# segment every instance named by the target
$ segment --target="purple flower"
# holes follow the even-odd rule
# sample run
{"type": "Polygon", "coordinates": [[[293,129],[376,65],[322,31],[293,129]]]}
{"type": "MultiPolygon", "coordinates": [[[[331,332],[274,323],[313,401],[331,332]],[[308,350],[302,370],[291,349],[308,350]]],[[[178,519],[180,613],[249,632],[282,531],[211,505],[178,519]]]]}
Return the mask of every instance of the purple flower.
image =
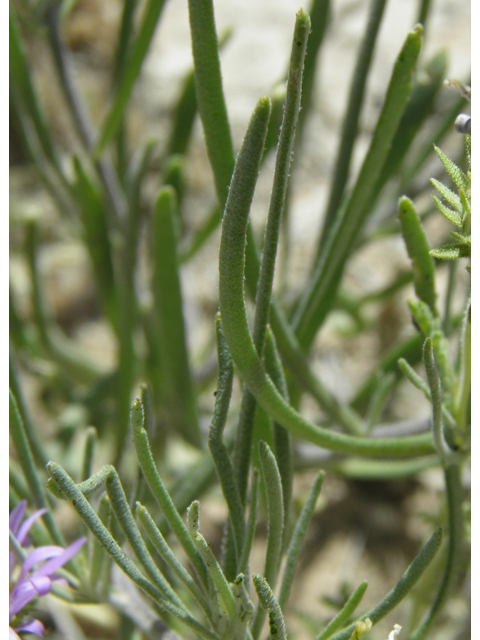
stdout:
{"type": "MultiPolygon", "coordinates": [[[[18,563],[18,559],[13,550],[9,550],[10,589],[9,608],[9,617],[10,623],[32,599],[50,592],[54,580],[59,584],[69,585],[66,580],[55,575],[53,573],[70,560],[87,539],[82,537],[67,548],[52,545],[42,546],[32,550],[25,558],[19,572],[15,570],[18,563]],[[40,562],[44,563],[36,567],[40,562]]],[[[29,546],[31,542],[27,535],[29,530],[34,522],[48,510],[44,509],[38,510],[22,523],[26,509],[27,501],[22,501],[10,512],[9,527],[20,546],[25,547],[29,546]]],[[[9,627],[9,640],[20,639],[16,631],[22,631],[43,636],[45,626],[37,619],[21,621],[13,627],[9,627]]]]}

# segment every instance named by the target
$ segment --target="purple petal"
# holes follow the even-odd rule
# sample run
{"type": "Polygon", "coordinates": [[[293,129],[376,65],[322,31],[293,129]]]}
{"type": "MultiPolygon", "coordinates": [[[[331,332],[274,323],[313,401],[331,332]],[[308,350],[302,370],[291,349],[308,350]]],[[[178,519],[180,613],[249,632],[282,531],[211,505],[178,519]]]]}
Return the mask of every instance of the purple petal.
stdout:
{"type": "Polygon", "coordinates": [[[16,586],[10,595],[9,602],[9,613],[10,619],[20,611],[30,601],[38,596],[38,593],[33,584],[29,581],[28,581],[16,586]]]}
{"type": "Polygon", "coordinates": [[[11,628],[13,627],[9,627],[9,640],[21,640],[20,636],[11,628]]]}
{"type": "Polygon", "coordinates": [[[35,576],[30,577],[29,581],[34,587],[38,593],[39,596],[43,596],[50,592],[52,584],[52,579],[47,576],[39,576],[35,575],[35,576]]]}
{"type": "Polygon", "coordinates": [[[21,526],[17,536],[16,536],[19,543],[23,545],[28,532],[34,522],[41,516],[49,510],[44,508],[37,511],[32,514],[21,526]]]}
{"type": "Polygon", "coordinates": [[[33,550],[28,556],[24,562],[20,575],[17,581],[17,584],[23,582],[27,574],[34,566],[34,565],[43,560],[48,560],[57,556],[61,556],[65,551],[62,547],[53,545],[43,546],[33,550]]]}
{"type": "Polygon", "coordinates": [[[9,527],[15,535],[16,535],[21,522],[24,516],[27,504],[26,500],[22,500],[22,501],[18,503],[14,509],[10,512],[9,519],[9,527]]]}
{"type": "Polygon", "coordinates": [[[45,629],[43,623],[38,620],[34,619],[23,623],[19,626],[15,627],[15,630],[22,631],[37,635],[43,637],[45,629]]]}
{"type": "Polygon", "coordinates": [[[62,566],[76,554],[77,552],[86,541],[86,537],[82,537],[70,545],[69,547],[62,551],[63,553],[46,562],[46,563],[35,572],[36,575],[51,575],[56,570],[62,566]]]}

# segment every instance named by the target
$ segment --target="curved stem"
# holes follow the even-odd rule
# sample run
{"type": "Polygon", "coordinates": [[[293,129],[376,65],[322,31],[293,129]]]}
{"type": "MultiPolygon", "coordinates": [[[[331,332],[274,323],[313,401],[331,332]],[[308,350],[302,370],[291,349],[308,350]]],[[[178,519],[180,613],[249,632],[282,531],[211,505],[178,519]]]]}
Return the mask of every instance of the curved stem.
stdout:
{"type": "Polygon", "coordinates": [[[463,523],[461,473],[460,466],[454,465],[445,467],[445,478],[447,493],[448,517],[449,535],[447,557],[444,575],[438,592],[434,602],[426,618],[419,628],[411,635],[409,640],[421,640],[426,637],[428,631],[443,607],[451,590],[457,585],[462,563],[463,523]]]}

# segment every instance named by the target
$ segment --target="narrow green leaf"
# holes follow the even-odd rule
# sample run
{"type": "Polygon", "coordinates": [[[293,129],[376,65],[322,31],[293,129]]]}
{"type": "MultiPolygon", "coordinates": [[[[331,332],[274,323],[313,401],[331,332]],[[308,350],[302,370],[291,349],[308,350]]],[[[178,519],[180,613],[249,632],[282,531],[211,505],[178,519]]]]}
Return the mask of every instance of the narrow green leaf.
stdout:
{"type": "Polygon", "coordinates": [[[219,370],[215,406],[209,432],[209,446],[216,468],[223,494],[229,510],[229,517],[234,536],[237,574],[245,535],[245,517],[241,498],[235,480],[234,472],[227,448],[223,441],[223,435],[233,384],[233,365],[222,332],[219,314],[217,314],[216,323],[217,347],[219,370]]]}
{"type": "Polygon", "coordinates": [[[151,250],[154,269],[153,291],[156,314],[159,322],[158,333],[164,363],[166,380],[165,398],[172,427],[177,427],[187,440],[198,447],[202,447],[202,438],[200,433],[193,382],[188,355],[181,288],[176,247],[175,221],[176,201],[175,192],[172,187],[164,187],[159,192],[154,206],[151,250]]]}
{"type": "Polygon", "coordinates": [[[441,247],[431,250],[430,253],[434,258],[448,260],[454,260],[460,258],[471,258],[471,253],[470,246],[460,245],[454,244],[452,245],[445,245],[441,247]]]}
{"type": "Polygon", "coordinates": [[[271,450],[265,442],[259,441],[259,453],[260,465],[262,476],[264,482],[267,499],[268,523],[268,536],[265,562],[264,577],[272,588],[275,588],[280,566],[283,532],[285,524],[283,502],[283,496],[281,479],[277,463],[271,450]]]}
{"type": "Polygon", "coordinates": [[[274,594],[267,581],[262,576],[254,574],[253,579],[254,584],[259,600],[259,602],[263,610],[269,613],[270,640],[287,640],[287,636],[285,624],[280,606],[277,601],[274,594]]]}
{"type": "Polygon", "coordinates": [[[325,474],[322,470],[316,477],[309,492],[301,513],[297,520],[287,554],[287,558],[282,580],[278,601],[281,608],[285,609],[289,596],[302,544],[309,524],[313,514],[318,497],[320,493],[325,474]]]}
{"type": "Polygon", "coordinates": [[[97,158],[101,155],[110,139],[116,132],[121,121],[135,82],[139,76],[140,70],[147,53],[164,5],[165,0],[149,0],[144,13],[137,37],[131,47],[126,61],[123,66],[124,71],[121,77],[121,82],[112,105],[104,121],[94,153],[97,158]]]}
{"type": "Polygon", "coordinates": [[[409,300],[408,305],[410,309],[417,326],[424,336],[425,337],[429,336],[438,328],[439,324],[438,318],[434,316],[429,305],[427,305],[423,300],[409,300]]]}
{"type": "Polygon", "coordinates": [[[237,605],[237,615],[236,624],[234,632],[234,638],[239,640],[248,637],[248,628],[254,612],[254,606],[250,599],[245,584],[246,582],[244,574],[240,574],[235,580],[233,584],[233,590],[237,605]]]}
{"type": "Polygon", "coordinates": [[[194,500],[187,511],[187,524],[189,533],[196,547],[204,561],[208,572],[215,586],[224,609],[224,614],[227,614],[229,623],[234,623],[236,616],[236,609],[235,600],[232,592],[223,572],[210,547],[203,536],[199,531],[199,511],[200,503],[194,500]]]}
{"type": "MultiPolygon", "coordinates": [[[[101,576],[106,572],[109,576],[110,572],[107,566],[107,558],[109,557],[106,553],[104,547],[95,539],[90,559],[90,585],[93,591],[100,594],[99,584],[101,576]]],[[[98,507],[98,516],[103,525],[110,531],[111,525],[112,513],[109,498],[104,492],[100,499],[98,507]]],[[[66,497],[62,492],[62,499],[66,497]]]]}
{"type": "Polygon", "coordinates": [[[314,640],[327,640],[334,632],[345,624],[349,620],[360,603],[368,586],[368,582],[364,581],[356,589],[339,612],[330,622],[327,626],[320,634],[316,636],[314,640]]]}
{"type": "MultiPolygon", "coordinates": [[[[318,64],[319,56],[324,40],[330,14],[330,0],[311,0],[308,11],[311,21],[311,29],[308,42],[308,50],[305,60],[302,85],[302,108],[298,116],[297,137],[301,143],[305,123],[310,113],[313,102],[314,86],[315,77],[318,64]]],[[[272,113],[275,111],[272,105],[272,113]]]]}
{"type": "Polygon", "coordinates": [[[77,488],[74,482],[61,466],[51,461],[47,466],[47,471],[61,489],[78,514],[122,571],[143,591],[158,604],[160,611],[165,611],[173,615],[189,627],[203,640],[219,640],[218,636],[207,629],[184,611],[176,606],[164,597],[160,590],[156,587],[143,576],[132,561],[127,557],[81,492],[77,488]]]}
{"type": "Polygon", "coordinates": [[[9,12],[9,58],[10,80],[16,85],[18,93],[22,100],[27,113],[32,123],[43,153],[55,169],[64,186],[68,184],[63,171],[51,137],[51,129],[46,122],[35,87],[32,80],[29,68],[21,41],[19,29],[12,5],[9,12]]]}
{"type": "Polygon", "coordinates": [[[465,191],[469,191],[470,187],[470,180],[460,168],[441,151],[438,147],[434,145],[435,150],[445,168],[445,169],[450,176],[455,185],[460,189],[462,189],[465,191]]]}
{"type": "Polygon", "coordinates": [[[438,95],[443,86],[443,82],[448,64],[448,53],[447,49],[441,49],[421,70],[414,79],[410,96],[393,140],[391,148],[377,184],[378,193],[382,189],[388,179],[401,169],[402,175],[405,169],[405,164],[410,164],[410,158],[406,163],[404,160],[417,134],[427,119],[437,108],[436,104],[438,95]]]}
{"type": "MultiPolygon", "coordinates": [[[[182,87],[173,111],[171,132],[166,147],[166,157],[176,154],[185,154],[190,140],[195,118],[198,110],[196,94],[195,77],[193,69],[183,80],[182,87]]],[[[220,51],[229,40],[232,34],[231,30],[227,29],[220,37],[218,45],[220,51]]]]}
{"type": "Polygon", "coordinates": [[[442,183],[434,178],[431,178],[430,181],[434,187],[438,190],[444,199],[460,214],[462,213],[462,206],[460,197],[442,183]]]}
{"type": "Polygon", "coordinates": [[[224,216],[220,252],[220,271],[219,294],[223,331],[233,360],[236,364],[242,378],[258,402],[271,417],[295,435],[330,449],[370,455],[388,455],[399,456],[410,453],[422,454],[432,451],[431,435],[427,435],[388,439],[378,439],[358,438],[338,433],[312,424],[297,413],[293,407],[286,403],[266,374],[256,351],[248,325],[244,296],[245,252],[245,240],[250,202],[246,189],[238,190],[243,180],[249,186],[253,171],[247,166],[239,165],[240,155],[236,167],[242,166],[242,170],[235,171],[224,216]]]}
{"type": "Polygon", "coordinates": [[[132,403],[130,421],[135,449],[138,463],[153,496],[160,507],[170,527],[176,536],[197,573],[204,588],[208,585],[205,566],[199,554],[194,545],[169,493],[162,482],[152,455],[145,427],[145,416],[140,398],[135,398],[132,403]]]}
{"type": "MultiPolygon", "coordinates": [[[[368,618],[375,624],[383,618],[399,604],[408,594],[418,581],[437,553],[440,547],[443,535],[443,530],[439,527],[433,534],[426,544],[410,565],[402,577],[392,590],[385,596],[381,602],[361,617],[361,620],[368,618]]],[[[350,626],[331,637],[331,640],[348,640],[355,629],[355,622],[350,626]]]]}
{"type": "Polygon", "coordinates": [[[442,417],[442,387],[434,355],[433,342],[431,338],[427,338],[424,345],[424,363],[430,390],[433,413],[433,435],[435,447],[438,454],[445,463],[450,464],[457,463],[462,460],[462,455],[452,449],[449,445],[445,438],[442,417]]]}
{"type": "Polygon", "coordinates": [[[461,477],[461,467],[457,465],[449,465],[444,469],[448,511],[448,528],[449,532],[447,556],[445,570],[435,599],[430,610],[421,624],[410,636],[409,640],[421,640],[428,638],[427,634],[433,623],[438,617],[445,605],[448,597],[458,586],[458,578],[464,564],[463,532],[464,526],[464,514],[462,506],[464,504],[461,477]]]}
{"type": "Polygon", "coordinates": [[[271,299],[274,273],[281,218],[283,212],[287,188],[296,127],[300,106],[303,68],[307,43],[311,25],[309,16],[301,9],[297,14],[293,37],[285,103],[279,141],[277,149],[276,161],[269,210],[267,220],[260,272],[257,288],[253,336],[255,346],[259,354],[263,353],[271,299]]]}
{"type": "Polygon", "coordinates": [[[249,501],[249,514],[244,547],[242,553],[240,563],[240,569],[241,573],[246,573],[248,569],[249,561],[255,535],[255,531],[257,520],[257,513],[260,477],[259,470],[255,468],[253,469],[249,501]]]}
{"type": "Polygon", "coordinates": [[[75,156],[73,160],[75,175],[74,192],[81,211],[85,241],[90,255],[99,291],[101,303],[105,310],[106,314],[113,326],[117,329],[116,289],[112,255],[112,251],[105,213],[105,203],[100,189],[80,158],[75,156]]]}
{"type": "Polygon", "coordinates": [[[320,253],[320,249],[326,240],[326,235],[335,218],[344,193],[349,174],[353,150],[358,131],[358,125],[363,104],[366,85],[378,33],[385,9],[386,0],[372,0],[370,5],[368,22],[358,54],[356,66],[352,79],[349,94],[348,104],[343,122],[341,139],[337,154],[335,168],[321,234],[317,251],[317,257],[320,253]]]}
{"type": "MultiPolygon", "coordinates": [[[[232,310],[232,314],[245,313],[245,304],[243,286],[243,272],[245,236],[248,217],[262,158],[270,111],[270,102],[268,98],[261,98],[252,115],[240,150],[237,158],[227,201],[222,227],[222,242],[220,248],[220,266],[219,271],[220,285],[219,296],[223,322],[223,309],[226,303],[232,310]],[[227,273],[234,266],[242,270],[241,282],[227,273]],[[232,235],[232,242],[226,243],[223,238],[232,235]]],[[[238,486],[242,500],[245,498],[253,433],[253,422],[255,403],[248,393],[243,396],[235,447],[235,469],[238,486]]]]}
{"type": "Polygon", "coordinates": [[[186,586],[203,609],[208,617],[210,612],[205,597],[196,583],[188,573],[169,546],[148,511],[144,506],[137,502],[136,507],[136,513],[144,529],[160,556],[186,586]]]}
{"type": "Polygon", "coordinates": [[[199,113],[202,121],[210,163],[212,167],[217,195],[221,209],[226,201],[235,160],[233,146],[223,90],[219,56],[219,51],[212,0],[189,0],[189,14],[194,64],[195,82],[199,113]]]}
{"type": "Polygon", "coordinates": [[[15,399],[10,389],[9,392],[9,430],[21,468],[27,483],[36,507],[39,509],[47,509],[47,512],[42,515],[42,519],[46,526],[53,541],[60,546],[66,546],[63,538],[57,527],[53,518],[49,511],[43,485],[37,472],[21,416],[15,399]]]}
{"type": "Polygon", "coordinates": [[[442,215],[453,224],[460,228],[462,227],[462,218],[458,211],[453,210],[448,207],[439,200],[436,196],[432,196],[436,206],[442,215]]]}
{"type": "Polygon", "coordinates": [[[466,246],[471,247],[471,234],[466,235],[455,232],[450,232],[450,235],[461,243],[466,246]]]}
{"type": "Polygon", "coordinates": [[[335,292],[342,275],[346,262],[370,211],[370,201],[375,196],[376,183],[388,154],[394,136],[410,93],[413,74],[420,51],[422,39],[422,27],[418,24],[408,35],[395,64],[383,106],[367,153],[355,185],[346,203],[343,214],[338,220],[330,235],[314,274],[307,285],[296,311],[293,322],[299,342],[306,351],[311,344],[318,329],[333,304],[335,292]]]}
{"type": "Polygon", "coordinates": [[[425,233],[421,224],[420,219],[412,201],[406,197],[402,197],[399,202],[399,215],[402,232],[407,248],[408,254],[412,263],[415,291],[418,298],[428,304],[433,314],[437,316],[438,312],[436,308],[435,274],[434,261],[429,253],[430,247],[425,233]]]}
{"type": "Polygon", "coordinates": [[[105,480],[105,484],[108,496],[114,513],[127,539],[139,562],[153,583],[157,586],[167,599],[174,603],[178,608],[187,611],[185,606],[173,590],[154,562],[147,548],[132,514],[126,498],[124,490],[117,472],[115,468],[110,465],[108,474],[105,480]]]}

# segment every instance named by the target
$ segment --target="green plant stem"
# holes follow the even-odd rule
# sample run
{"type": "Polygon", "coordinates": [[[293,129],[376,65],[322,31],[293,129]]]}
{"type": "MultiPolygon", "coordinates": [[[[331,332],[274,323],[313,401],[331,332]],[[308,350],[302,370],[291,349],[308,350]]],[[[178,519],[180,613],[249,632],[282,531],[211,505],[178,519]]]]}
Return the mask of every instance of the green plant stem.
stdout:
{"type": "Polygon", "coordinates": [[[308,349],[333,303],[334,296],[346,262],[370,211],[369,204],[375,193],[376,183],[388,154],[392,140],[402,115],[410,92],[413,74],[421,46],[422,27],[418,24],[408,35],[396,61],[384,103],[367,153],[355,185],[345,204],[343,213],[337,220],[329,235],[320,260],[299,304],[294,317],[294,327],[302,348],[308,349]]]}
{"type": "Polygon", "coordinates": [[[42,483],[36,469],[31,450],[21,415],[16,401],[10,389],[9,391],[9,417],[10,433],[15,449],[18,461],[21,467],[36,507],[39,509],[47,509],[47,512],[42,515],[42,519],[54,543],[60,546],[65,546],[65,542],[54,521],[47,502],[42,483]]]}
{"type": "Polygon", "coordinates": [[[18,133],[21,139],[21,143],[35,168],[41,181],[62,214],[71,215],[75,208],[71,195],[69,183],[63,189],[60,181],[50,169],[49,164],[41,149],[41,146],[28,116],[27,110],[14,83],[12,82],[9,89],[10,93],[10,100],[13,106],[11,106],[12,117],[18,126],[18,133]]]}
{"type": "Polygon", "coordinates": [[[379,380],[378,385],[373,394],[367,411],[366,420],[366,433],[370,432],[375,427],[379,421],[396,381],[396,377],[391,371],[379,380]]]}
{"type": "Polygon", "coordinates": [[[334,617],[323,631],[316,636],[314,640],[327,640],[335,631],[341,627],[350,619],[363,597],[368,586],[368,582],[364,581],[357,588],[349,598],[338,614],[334,617]]]}
{"type": "Polygon", "coordinates": [[[433,342],[431,338],[427,338],[424,347],[424,362],[430,389],[431,399],[433,411],[433,440],[438,454],[444,462],[449,464],[461,461],[463,457],[462,454],[457,452],[452,449],[445,438],[442,416],[442,389],[434,354],[433,342]]]}
{"type": "Polygon", "coordinates": [[[164,611],[169,613],[191,628],[203,640],[219,640],[218,636],[211,632],[181,609],[177,607],[166,599],[158,588],[146,579],[139,571],[134,564],[124,553],[112,537],[84,496],[77,488],[74,482],[62,468],[57,463],[51,462],[47,464],[47,471],[59,486],[78,514],[122,571],[164,611]]]}
{"type": "MultiPolygon", "coordinates": [[[[432,402],[432,395],[429,387],[407,362],[403,359],[399,359],[398,364],[403,373],[410,381],[416,387],[421,391],[430,402],[432,402]]],[[[453,428],[456,427],[457,422],[443,403],[441,409],[443,417],[449,426],[453,428]]]]}
{"type": "Polygon", "coordinates": [[[344,193],[349,174],[352,154],[357,135],[359,120],[363,103],[367,78],[369,73],[377,36],[387,0],[372,0],[367,27],[358,53],[356,66],[351,84],[347,108],[343,122],[342,134],[337,156],[327,207],[324,216],[322,231],[317,249],[317,259],[319,258],[328,233],[334,221],[344,193]]]}
{"type": "MultiPolygon", "coordinates": [[[[392,610],[406,597],[433,559],[440,547],[443,534],[442,529],[438,527],[429,540],[410,565],[402,577],[392,590],[385,596],[379,604],[374,607],[367,613],[361,616],[361,620],[369,618],[374,625],[392,610]]],[[[332,635],[331,640],[348,640],[355,628],[355,622],[333,636],[332,635]]]]}
{"type": "Polygon", "coordinates": [[[447,559],[443,578],[439,590],[432,606],[425,619],[417,630],[410,636],[409,640],[422,640],[427,637],[427,633],[443,608],[452,590],[456,588],[461,571],[463,555],[463,524],[464,516],[462,507],[463,501],[461,481],[461,468],[457,465],[448,465],[444,469],[447,495],[449,537],[448,542],[447,559]]]}
{"type": "Polygon", "coordinates": [[[313,483],[295,527],[287,554],[287,558],[284,570],[280,592],[278,599],[279,604],[282,610],[286,608],[301,548],[306,532],[309,523],[312,517],[317,500],[320,493],[325,474],[322,470],[316,477],[313,483]]]}
{"type": "Polygon", "coordinates": [[[214,412],[209,431],[209,447],[214,461],[224,497],[228,507],[230,521],[234,537],[236,564],[237,569],[235,577],[238,573],[238,568],[245,535],[245,519],[242,501],[235,481],[234,472],[230,459],[227,448],[223,442],[223,433],[232,391],[233,377],[233,365],[222,333],[219,315],[217,315],[216,324],[217,346],[219,369],[216,398],[214,412]]]}
{"type": "Polygon", "coordinates": [[[467,427],[467,416],[468,404],[471,393],[471,308],[469,299],[465,311],[460,341],[460,372],[455,402],[455,416],[457,423],[462,430],[466,433],[467,427]]]}

